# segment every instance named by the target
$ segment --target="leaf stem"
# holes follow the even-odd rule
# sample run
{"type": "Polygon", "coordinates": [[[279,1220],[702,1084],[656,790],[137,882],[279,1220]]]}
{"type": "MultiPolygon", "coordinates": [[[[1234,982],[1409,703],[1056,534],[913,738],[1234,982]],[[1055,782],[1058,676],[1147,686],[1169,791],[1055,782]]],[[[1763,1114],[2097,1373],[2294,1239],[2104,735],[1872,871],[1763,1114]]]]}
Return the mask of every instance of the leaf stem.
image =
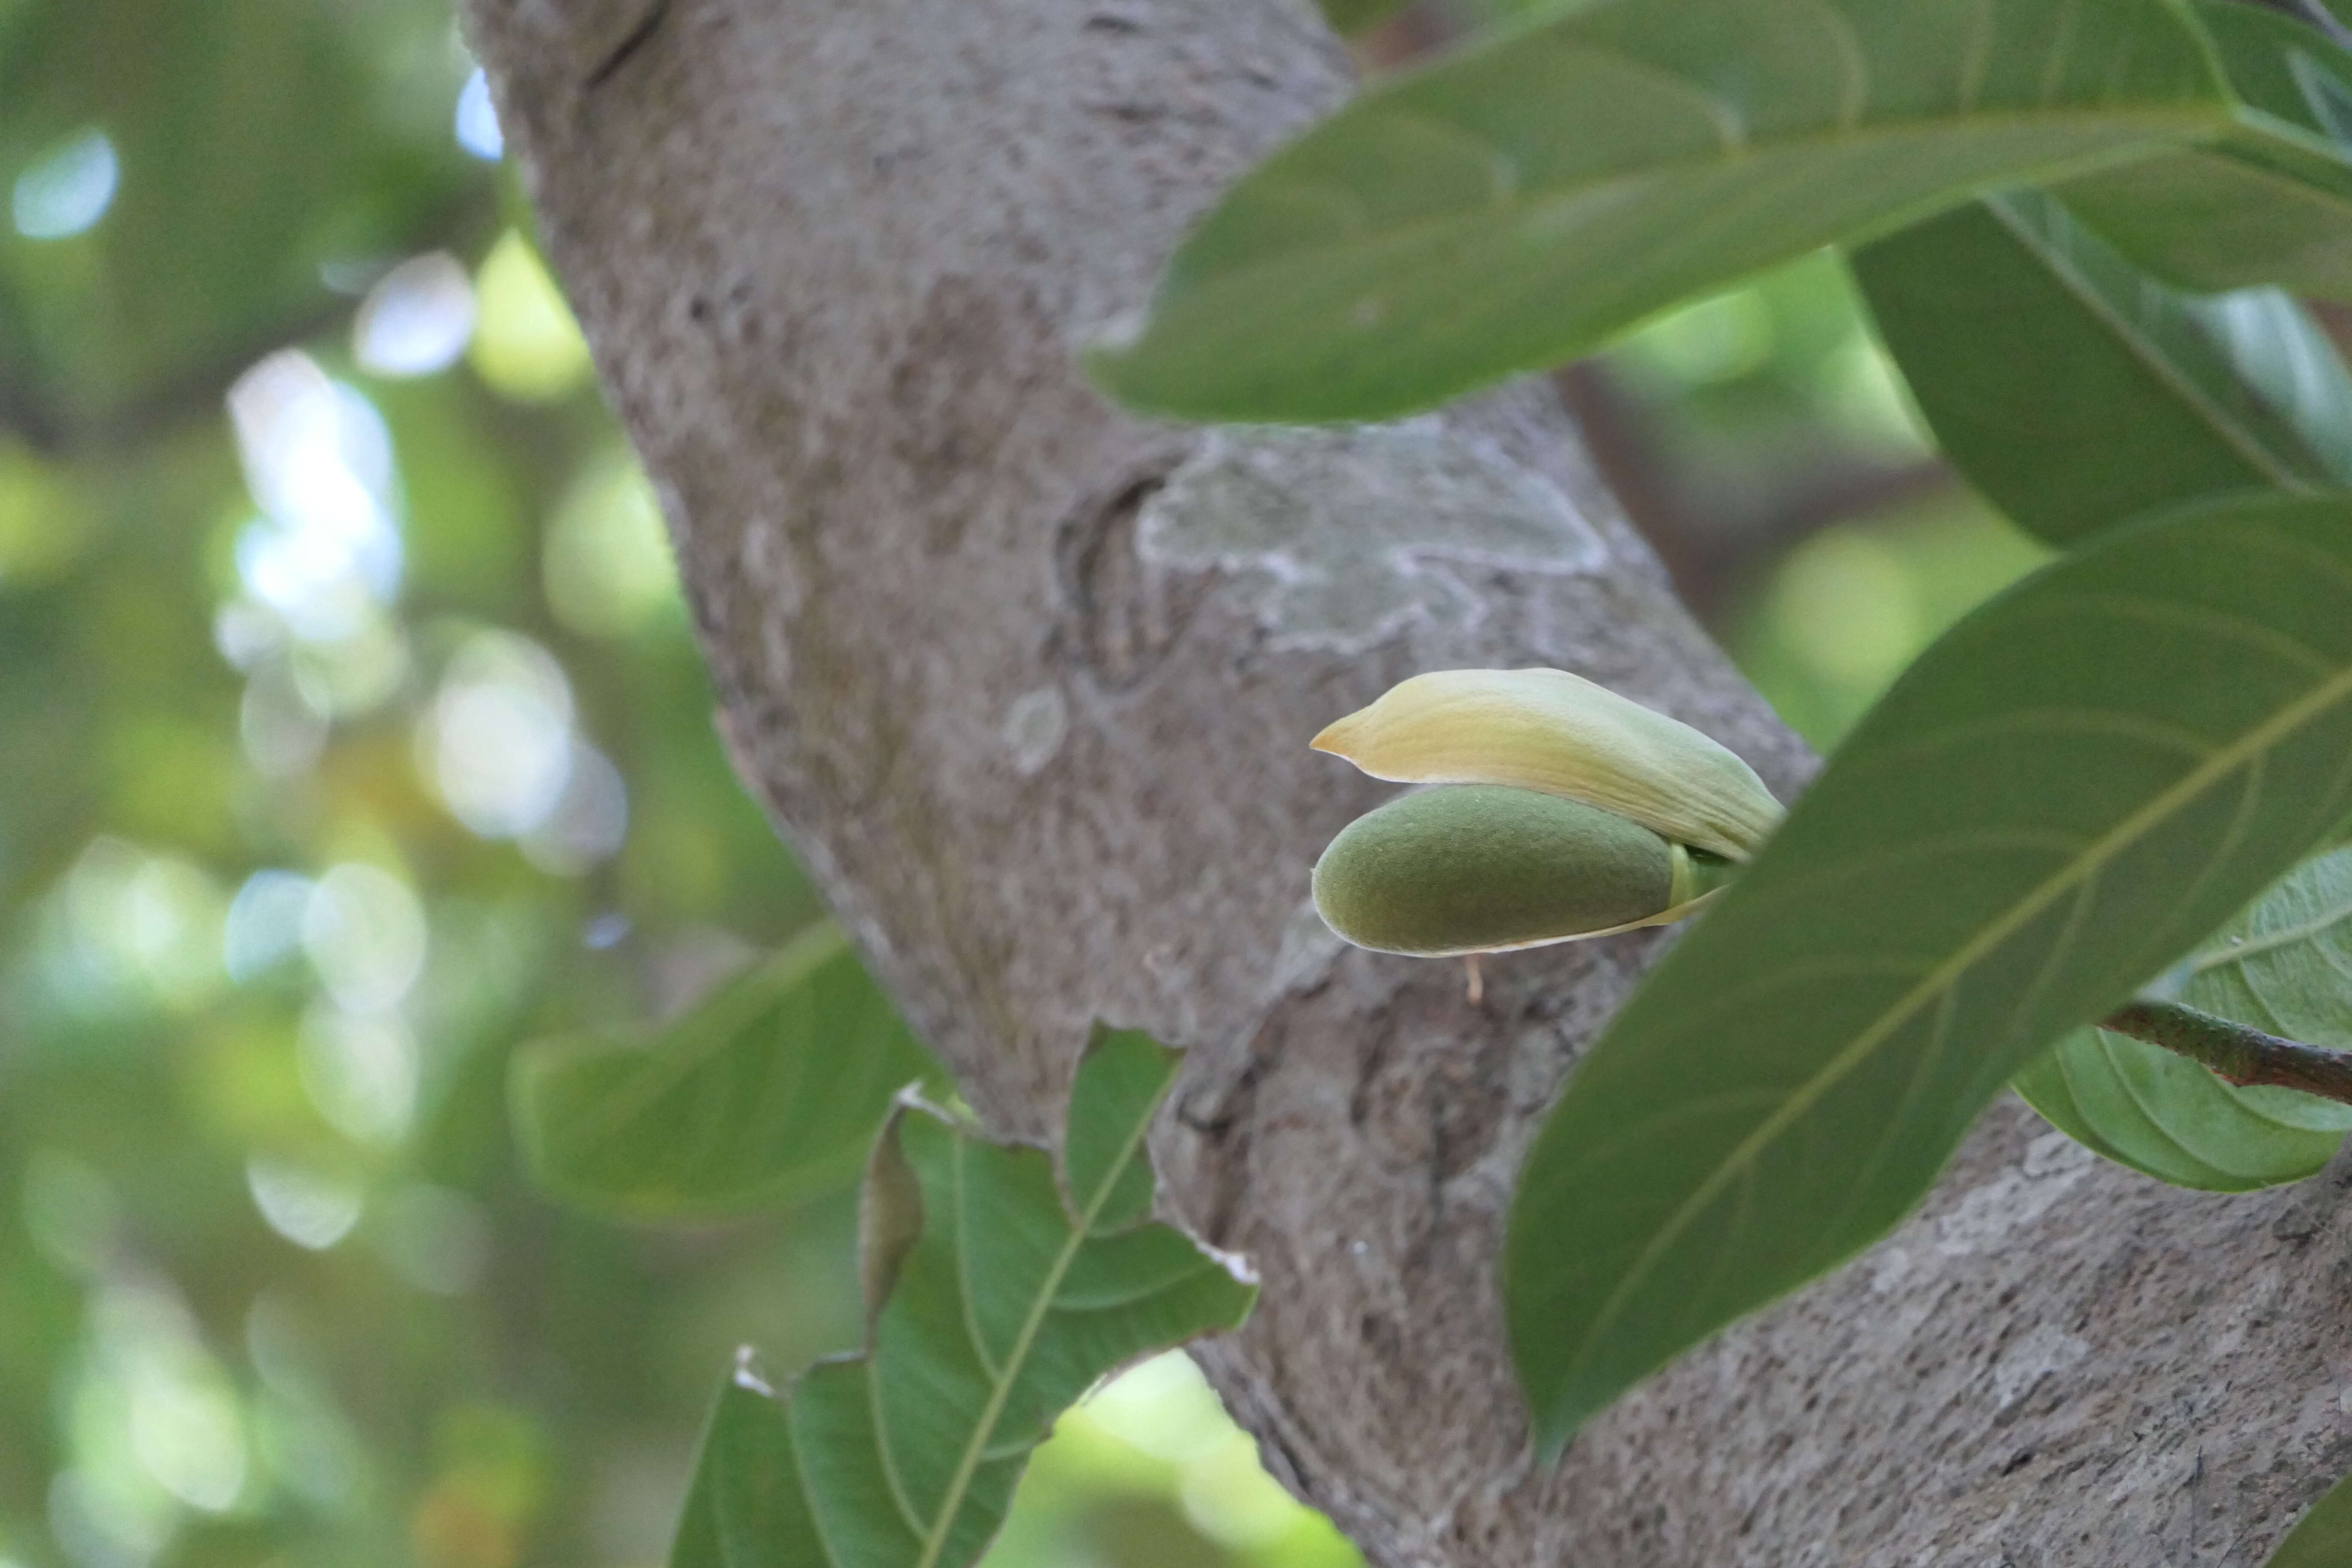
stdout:
{"type": "Polygon", "coordinates": [[[2127,1004],[2102,1021],[2102,1027],[2189,1058],[2237,1086],[2270,1085],[2292,1089],[2343,1103],[2352,1103],[2352,1052],[2311,1045],[2276,1036],[2174,1002],[2140,999],[2127,1004]]]}

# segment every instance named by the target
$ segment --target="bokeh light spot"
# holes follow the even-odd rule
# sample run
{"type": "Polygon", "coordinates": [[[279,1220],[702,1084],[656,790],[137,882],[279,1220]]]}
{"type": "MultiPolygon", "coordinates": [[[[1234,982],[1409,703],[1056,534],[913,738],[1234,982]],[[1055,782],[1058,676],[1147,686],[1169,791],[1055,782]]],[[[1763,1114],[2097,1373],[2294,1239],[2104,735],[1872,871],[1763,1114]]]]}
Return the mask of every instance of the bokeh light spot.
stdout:
{"type": "Polygon", "coordinates": [[[562,398],[583,384],[592,371],[589,351],[567,304],[534,248],[519,232],[509,230],[494,247],[480,268],[475,283],[479,313],[471,350],[471,363],[485,383],[502,395],[524,402],[547,402],[562,398]]]}
{"type": "Polygon", "coordinates": [[[120,166],[113,142],[100,131],[91,127],[41,152],[18,175],[12,192],[12,219],[18,235],[36,240],[55,240],[83,233],[97,224],[111,204],[118,188],[120,166]]]}
{"type": "MultiPolygon", "coordinates": [[[[1254,1441],[1237,1428],[1191,1359],[1181,1352],[1168,1352],[1140,1363],[1106,1384],[1079,1406],[1086,1425],[1174,1468],[1177,1499],[1184,1517],[1201,1534],[1237,1552],[1262,1553],[1317,1520],[1263,1469],[1254,1441]]],[[[1352,1560],[1353,1552],[1342,1552],[1339,1561],[1352,1560]]]]}
{"type": "Polygon", "coordinates": [[[1792,552],[1774,585],[1771,611],[1790,646],[1823,676],[1852,685],[1871,687],[1888,679],[1925,643],[1927,634],[1902,558],[1884,542],[1858,529],[1838,529],[1819,534],[1792,552]]]}
{"type": "Polygon", "coordinates": [[[299,1036],[299,1068],[304,1089],[320,1115],[344,1135],[364,1145],[391,1146],[405,1137],[414,1121],[421,1067],[414,1037],[398,1018],[352,1016],[321,1005],[307,1011],[299,1036]]]}
{"type": "Polygon", "coordinates": [[[1858,325],[1826,364],[1825,410],[1835,423],[1858,442],[1894,454],[1926,454],[1935,447],[1899,372],[1874,338],[1858,325]]]}
{"type": "Polygon", "coordinates": [[[247,1169],[248,1191],[264,1220],[279,1235],[309,1250],[323,1250],[341,1240],[357,1225],[363,1209],[363,1195],[357,1187],[290,1162],[257,1156],[248,1160],[247,1169]]]}
{"type": "Polygon", "coordinates": [[[335,1004],[348,1014],[371,1015],[387,1012],[404,1001],[422,972],[426,953],[427,926],[421,906],[404,880],[377,867],[357,862],[335,866],[320,879],[306,904],[301,925],[301,943],[335,1004]]]}
{"type": "Polygon", "coordinates": [[[306,876],[280,869],[262,869],[250,875],[231,900],[225,925],[224,957],[231,978],[242,984],[253,979],[301,951],[303,919],[315,887],[306,876]]]}
{"type": "Polygon", "coordinates": [[[143,1479],[179,1505],[208,1512],[224,1512],[237,1505],[248,1474],[248,1452],[240,1398],[220,1364],[204,1345],[188,1309],[167,1282],[147,1274],[105,1288],[89,1310],[89,1347],[73,1404],[75,1466],[85,1484],[79,1499],[99,1531],[126,1545],[167,1535],[173,1521],[139,1483],[143,1479]]]}
{"type": "Polygon", "coordinates": [[[221,945],[226,902],[212,879],[194,865],[176,857],[154,856],[120,838],[102,837],[90,842],[67,875],[51,907],[45,956],[50,990],[71,1011],[100,1011],[152,1005],[182,1012],[205,1001],[227,980],[221,945]]]}
{"type": "Polygon", "coordinates": [[[435,251],[401,263],[377,282],[365,298],[353,321],[353,353],[361,367],[382,376],[404,377],[430,374],[454,363],[464,353],[476,323],[476,304],[472,283],[461,263],[445,251],[435,251]]]}
{"type": "Polygon", "coordinates": [[[102,1466],[69,1465],[54,1475],[47,1497],[47,1521],[52,1536],[80,1568],[146,1568],[171,1541],[179,1512],[172,1499],[140,1468],[125,1437],[99,1449],[106,1462],[102,1466]]]}
{"type": "Polygon", "coordinates": [[[274,780],[291,778],[309,771],[322,754],[328,734],[329,714],[321,694],[301,680],[288,661],[278,658],[257,669],[247,684],[240,703],[238,720],[239,740],[247,759],[262,777],[274,780]]]}
{"type": "Polygon", "coordinates": [[[614,448],[587,468],[555,511],[547,531],[542,565],[544,584],[551,611],[567,628],[587,636],[617,637],[642,629],[681,607],[676,564],[666,526],[650,484],[626,448],[614,448]]]}
{"type": "Polygon", "coordinates": [[[558,810],[572,777],[574,757],[571,686],[557,660],[537,643],[512,632],[485,631],[472,636],[452,658],[419,731],[420,761],[452,813],[478,836],[492,838],[518,837],[536,830],[558,810]]]}
{"type": "Polygon", "coordinates": [[[1643,387],[1655,394],[1669,388],[1716,384],[1735,381],[1759,369],[1774,353],[1776,335],[1773,315],[1759,289],[1742,286],[1675,310],[1624,341],[1618,360],[1643,387]]]}
{"type": "Polygon", "coordinates": [[[1084,1407],[1091,1420],[1122,1440],[1150,1455],[1180,1464],[1204,1455],[1220,1444],[1234,1428],[1217,1398],[1189,1358],[1180,1352],[1162,1352],[1110,1380],[1088,1397],[1084,1407]]]}
{"type": "Polygon", "coordinates": [[[559,875],[579,875],[619,852],[625,837],[628,821],[627,786],[618,769],[602,752],[577,739],[572,742],[566,782],[553,809],[540,825],[521,837],[520,845],[526,858],[541,869],[559,875]]]}
{"type": "Polygon", "coordinates": [[[478,66],[466,79],[457,98],[455,117],[455,134],[459,145],[475,157],[495,163],[503,157],[503,137],[485,71],[478,66]]]}
{"type": "Polygon", "coordinates": [[[43,458],[18,442],[0,438],[0,591],[49,582],[70,565],[95,531],[88,509],[68,481],[65,466],[43,458]]]}
{"type": "Polygon", "coordinates": [[[373,405],[356,389],[331,380],[307,354],[289,350],[269,355],[240,377],[227,395],[248,489],[262,515],[237,535],[235,552],[238,575],[247,595],[277,613],[299,638],[334,642],[362,630],[372,610],[396,597],[402,572],[402,542],[392,508],[394,471],[389,433],[373,405]]]}

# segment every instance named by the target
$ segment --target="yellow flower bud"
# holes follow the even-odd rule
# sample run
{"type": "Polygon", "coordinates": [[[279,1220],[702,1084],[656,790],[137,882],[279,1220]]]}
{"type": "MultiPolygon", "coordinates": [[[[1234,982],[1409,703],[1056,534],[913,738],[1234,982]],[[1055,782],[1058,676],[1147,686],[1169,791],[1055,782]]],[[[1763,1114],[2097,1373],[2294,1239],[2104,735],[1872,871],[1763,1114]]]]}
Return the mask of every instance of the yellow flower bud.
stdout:
{"type": "Polygon", "coordinates": [[[1373,776],[1401,782],[1506,784],[1582,802],[1650,827],[1664,838],[1736,861],[1747,860],[1778,825],[1784,810],[1745,762],[1701,732],[1577,676],[1553,669],[1436,671],[1404,680],[1369,707],[1330,724],[1310,744],[1343,757],[1373,776]]]}
{"type": "Polygon", "coordinates": [[[1456,785],[1404,795],[1356,820],[1333,839],[1314,869],[1313,893],[1318,910],[1335,932],[1360,947],[1422,957],[1526,948],[1677,921],[1727,878],[1730,863],[1676,843],[1628,818],[1556,795],[1499,785],[1456,785]]]}

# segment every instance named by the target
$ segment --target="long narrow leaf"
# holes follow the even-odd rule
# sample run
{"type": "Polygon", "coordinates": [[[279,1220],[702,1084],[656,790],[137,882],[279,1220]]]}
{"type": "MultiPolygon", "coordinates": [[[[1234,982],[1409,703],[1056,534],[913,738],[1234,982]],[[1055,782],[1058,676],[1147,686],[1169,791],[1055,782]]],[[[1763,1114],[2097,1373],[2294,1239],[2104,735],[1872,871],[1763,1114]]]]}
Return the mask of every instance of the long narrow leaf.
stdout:
{"type": "Polygon", "coordinates": [[[2168,505],[2252,489],[2300,492],[2352,489],[2352,382],[2326,335],[2290,297],[2273,289],[2247,290],[2219,298],[2188,295],[2158,283],[2040,193],[2020,190],[1957,209],[1856,251],[1852,265],[1878,326],[1947,456],[1975,486],[2019,524],[2063,547],[2116,521],[2168,505]]]}
{"type": "Polygon", "coordinates": [[[1507,1305],[1517,1363],[1548,1448],[1672,1355],[1864,1247],[1909,1211],[2001,1084],[2072,1027],[2104,1014],[2237,911],[2332,831],[2352,804],[2352,502],[2305,499],[2205,507],[2116,531],[1996,599],[1925,655],[1864,722],[1724,901],[1652,973],[1576,1073],[1527,1162],[1507,1245],[1507,1305]]]}
{"type": "Polygon", "coordinates": [[[1139,339],[1093,356],[1094,374],[1133,406],[1186,416],[1287,420],[1370,419],[1412,411],[1508,373],[1558,363],[1679,299],[1822,246],[1890,229],[1993,184],[2057,179],[2227,131],[2233,110],[2199,30],[2173,0],[1621,0],[1517,27],[1359,100],[1243,180],[1175,256],[1139,339]]]}
{"type": "Polygon", "coordinates": [[[977,1558],[1001,1522],[1019,1474],[1055,1417],[1101,1376],[1142,1354],[1240,1324],[1256,1292],[1171,1226],[1142,1222],[1150,1190],[1142,1137],[1174,1074],[1175,1056],[1139,1033],[1100,1034],[1077,1074],[1070,1110],[1067,1203],[1043,1152],[992,1144],[918,1103],[903,1103],[878,1143],[867,1187],[869,1346],[858,1354],[817,1363],[780,1394],[746,1360],[719,1398],[671,1559],[672,1568],[963,1568],[977,1558]]]}

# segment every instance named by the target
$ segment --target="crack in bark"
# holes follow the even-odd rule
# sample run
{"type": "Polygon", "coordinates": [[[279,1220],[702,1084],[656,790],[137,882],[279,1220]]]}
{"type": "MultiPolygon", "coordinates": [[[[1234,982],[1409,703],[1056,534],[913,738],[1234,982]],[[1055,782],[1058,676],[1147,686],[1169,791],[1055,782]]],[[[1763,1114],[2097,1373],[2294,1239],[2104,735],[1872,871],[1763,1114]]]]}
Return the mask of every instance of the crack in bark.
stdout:
{"type": "Polygon", "coordinates": [[[654,0],[638,21],[587,75],[583,83],[583,91],[593,93],[604,87],[654,36],[667,17],[673,0],[654,0]]]}

